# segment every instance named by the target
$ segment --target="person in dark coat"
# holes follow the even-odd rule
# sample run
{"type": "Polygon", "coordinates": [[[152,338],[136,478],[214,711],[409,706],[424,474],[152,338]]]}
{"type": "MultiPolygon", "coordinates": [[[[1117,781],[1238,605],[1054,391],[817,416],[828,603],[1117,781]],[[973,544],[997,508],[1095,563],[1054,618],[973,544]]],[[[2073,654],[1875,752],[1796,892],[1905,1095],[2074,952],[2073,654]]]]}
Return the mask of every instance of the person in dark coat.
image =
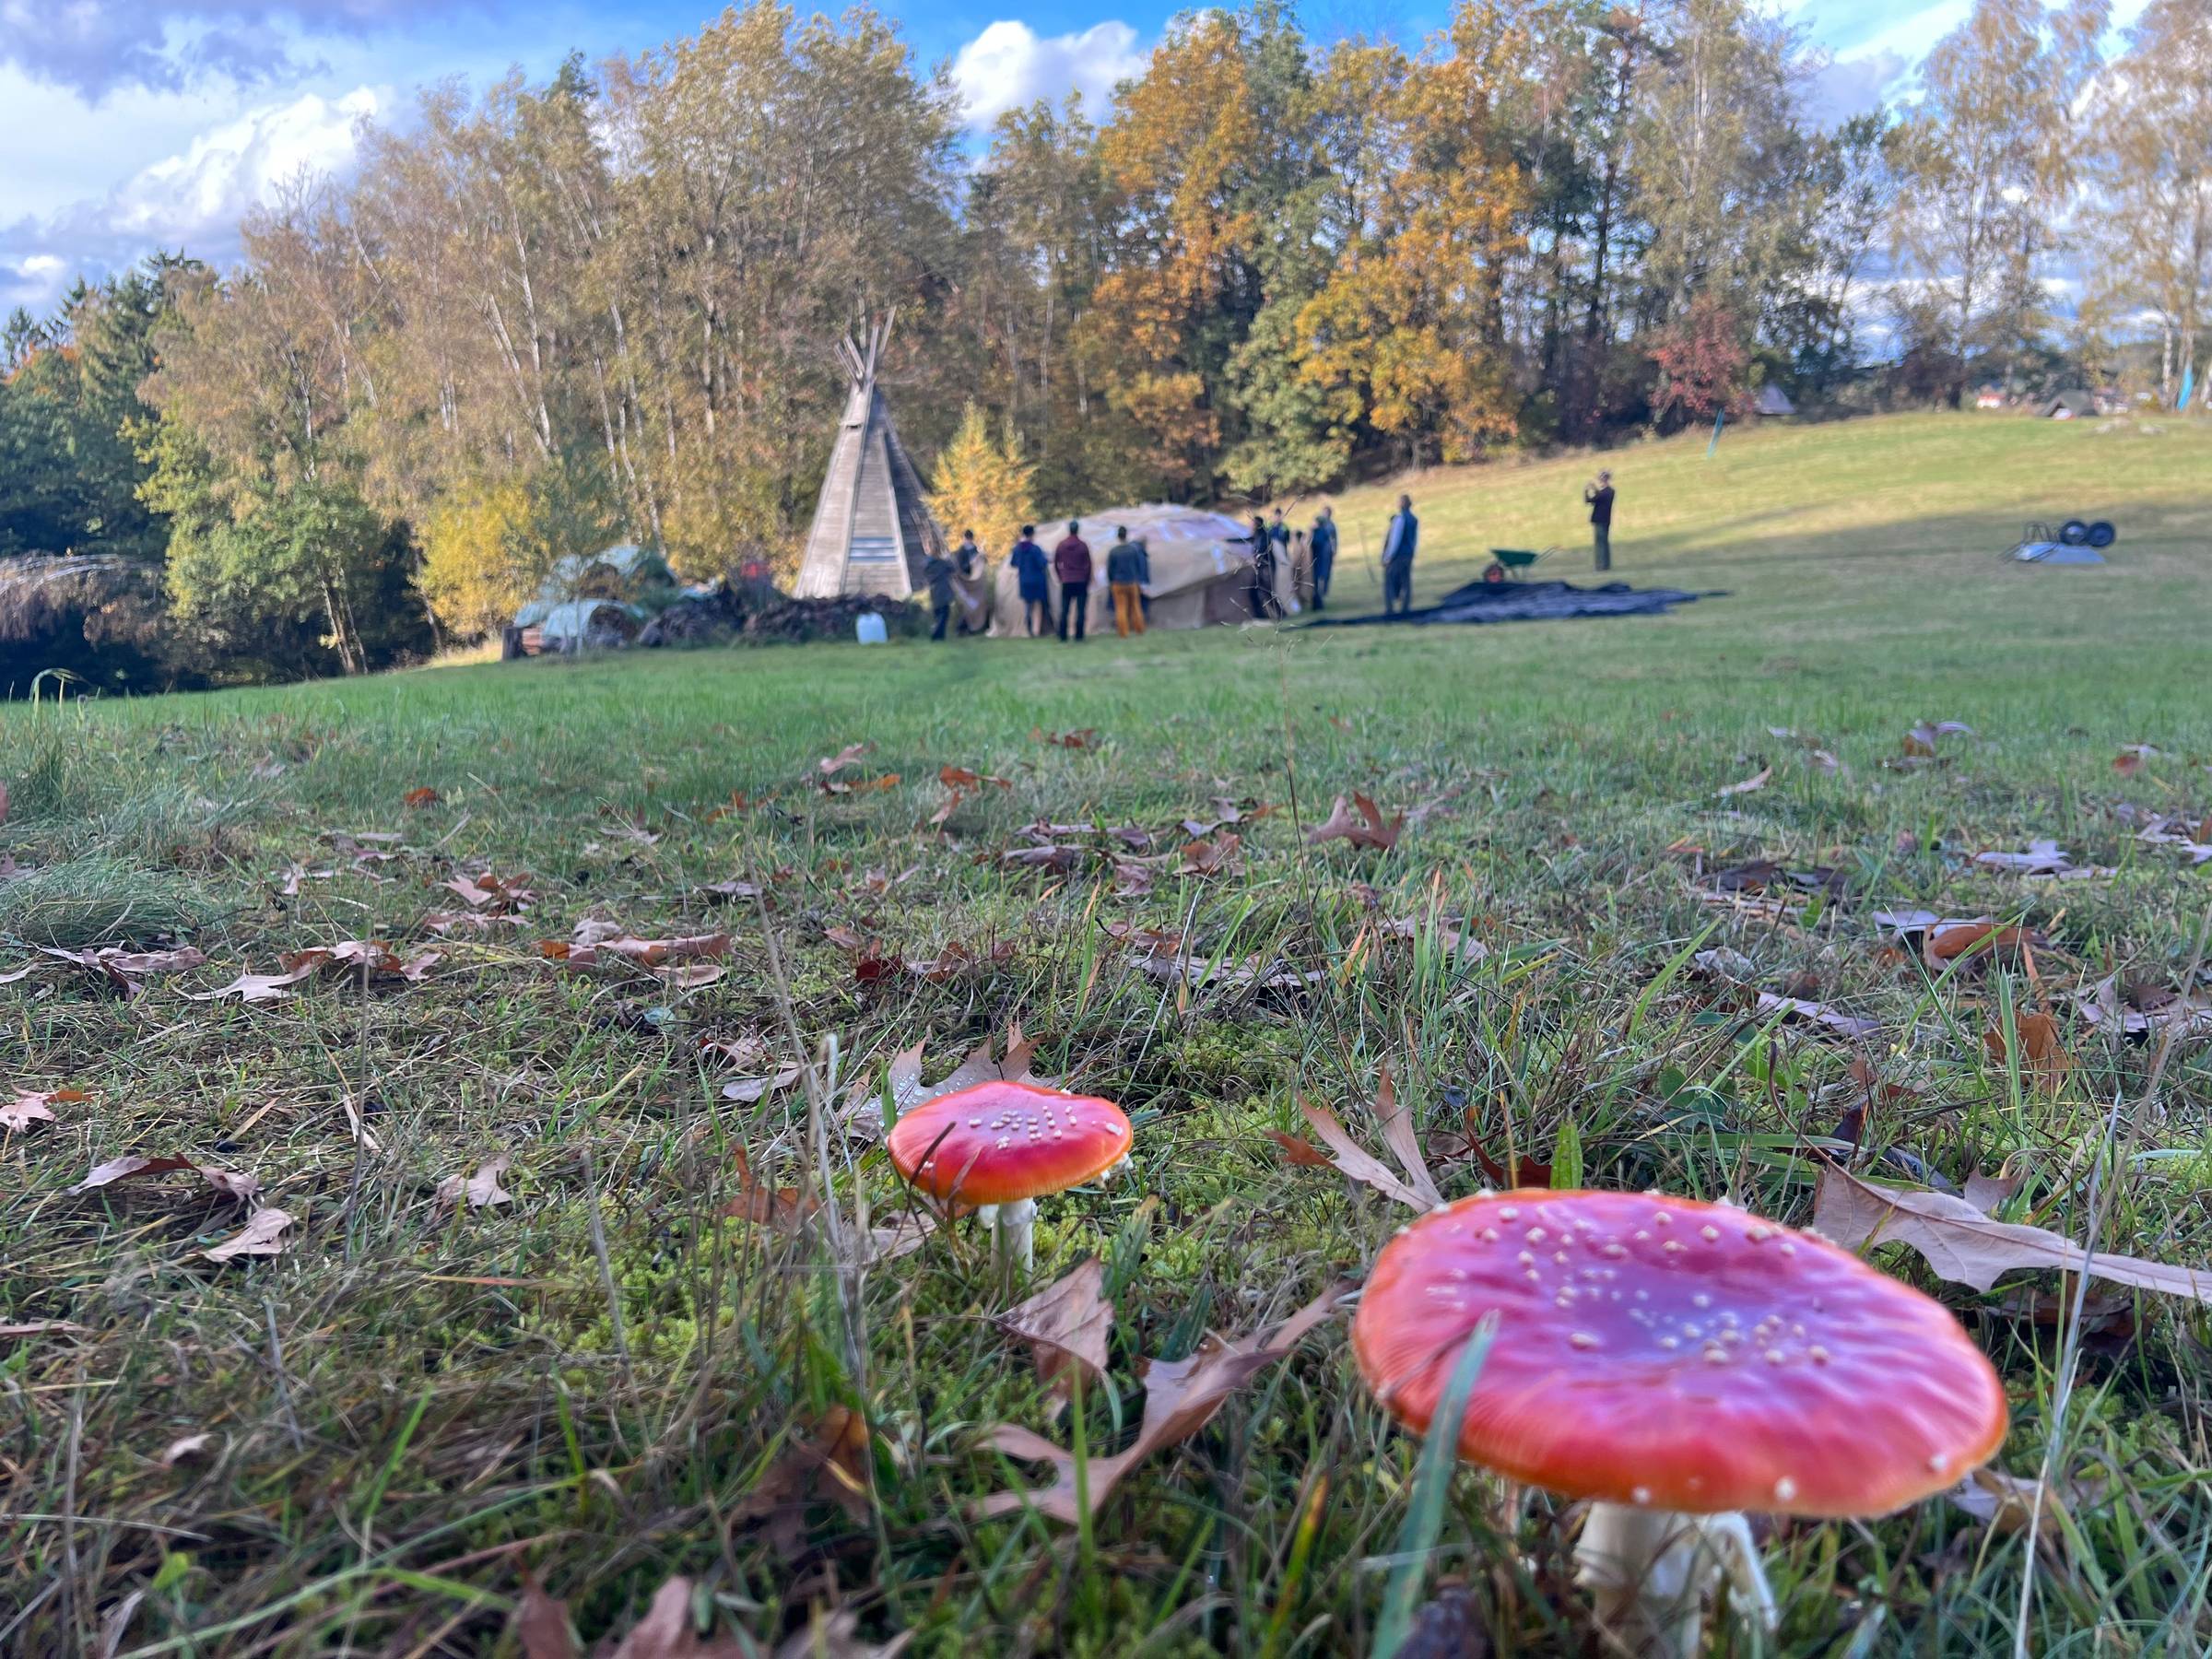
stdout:
{"type": "Polygon", "coordinates": [[[1084,640],[1088,592],[1093,574],[1092,554],[1087,543],[1080,537],[1078,522],[1069,521],[1067,535],[1055,547],[1053,558],[1053,571],[1062,584],[1058,632],[1063,642],[1069,638],[1069,626],[1072,614],[1075,641],[1084,640]]]}
{"type": "Polygon", "coordinates": [[[1611,570],[1609,533],[1615,499],[1615,493],[1609,470],[1601,470],[1593,482],[1585,487],[1583,499],[1590,508],[1590,523],[1593,528],[1594,569],[1600,572],[1611,570]]]}
{"type": "Polygon", "coordinates": [[[932,552],[925,562],[924,575],[928,590],[934,622],[930,637],[934,641],[944,641],[955,597],[953,579],[957,568],[953,560],[940,552],[932,552]]]}
{"type": "Polygon", "coordinates": [[[1385,614],[1400,611],[1409,612],[1412,607],[1412,567],[1418,543],[1418,524],[1408,495],[1400,495],[1397,511],[1386,529],[1382,548],[1382,564],[1385,614]]]}
{"type": "Polygon", "coordinates": [[[1022,525],[1019,538],[1009,553],[1009,561],[1017,575],[1019,595],[1023,607],[1026,632],[1030,638],[1037,638],[1051,625],[1052,616],[1049,567],[1046,553],[1034,539],[1034,525],[1022,525]]]}
{"type": "Polygon", "coordinates": [[[1265,521],[1255,514],[1247,538],[1252,545],[1253,561],[1250,602],[1254,619],[1268,619],[1281,615],[1276,591],[1276,544],[1265,521]]]}
{"type": "Polygon", "coordinates": [[[1333,566],[1337,546],[1337,529],[1331,506],[1324,505],[1319,512],[1309,536],[1310,562],[1315,610],[1324,609],[1333,572],[1333,566]]]}

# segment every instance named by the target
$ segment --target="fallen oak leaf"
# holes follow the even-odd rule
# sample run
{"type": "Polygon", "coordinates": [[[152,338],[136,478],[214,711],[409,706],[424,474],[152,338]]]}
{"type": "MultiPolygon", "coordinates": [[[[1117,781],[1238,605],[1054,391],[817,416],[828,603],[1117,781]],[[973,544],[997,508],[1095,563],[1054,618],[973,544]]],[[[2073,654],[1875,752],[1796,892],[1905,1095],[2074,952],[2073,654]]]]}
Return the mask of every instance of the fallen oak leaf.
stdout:
{"type": "Polygon", "coordinates": [[[678,1577],[668,1580],[655,1594],[646,1614],[613,1651],[608,1659],[757,1659],[757,1651],[749,1642],[716,1638],[700,1639],[693,1630],[693,1588],[689,1579],[678,1577]]]}
{"type": "Polygon", "coordinates": [[[523,1594],[517,1601],[512,1630],[519,1644],[523,1659],[581,1659],[581,1653],[570,1622],[566,1602],[547,1593],[535,1576],[524,1571],[523,1594]]]}
{"type": "Polygon", "coordinates": [[[407,791],[403,797],[403,804],[411,809],[421,809],[441,803],[443,797],[437,789],[428,786],[419,786],[407,791]]]}
{"type": "Polygon", "coordinates": [[[1735,782],[1721,787],[1716,793],[1719,797],[1725,798],[1763,790],[1771,779],[1772,771],[1772,765],[1767,765],[1756,773],[1735,782]]]}
{"type": "Polygon", "coordinates": [[[2122,777],[2132,777],[2140,772],[2147,760],[2160,756],[2162,751],[2150,745],[2136,744],[2123,747],[2112,761],[2112,769],[2122,777]]]}
{"type": "Polygon", "coordinates": [[[1879,1033],[1879,1022],[1870,1018],[1847,1015],[1818,1002],[1760,991],[1757,993],[1756,1011],[1760,1017],[1781,1016],[1806,1019],[1855,1039],[1868,1038],[1879,1033]]]}
{"type": "Polygon", "coordinates": [[[1241,845],[1241,838],[1233,833],[1224,832],[1215,840],[1191,841],[1181,849],[1179,873],[1187,876],[1209,877],[1231,868],[1237,860],[1241,845]]]}
{"type": "Polygon", "coordinates": [[[996,1317],[994,1322],[1004,1333],[1031,1344],[1040,1375],[1059,1401],[1070,1398],[1077,1371],[1095,1378],[1103,1377],[1108,1362],[1108,1341],[1113,1320],[1113,1305],[1103,1294],[1103,1265],[1094,1253],[1056,1282],[996,1317]]]}
{"type": "Polygon", "coordinates": [[[1096,747],[1098,728],[1085,728],[1058,734],[1048,732],[1041,727],[1033,727],[1030,735],[1033,740],[1039,740],[1054,747],[1074,750],[1096,747]]]}
{"type": "Polygon", "coordinates": [[[823,757],[817,762],[818,775],[828,777],[855,765],[873,748],[873,744],[865,741],[849,745],[834,757],[823,757]]]}
{"type": "Polygon", "coordinates": [[[49,1108],[52,1103],[82,1103],[91,1097],[84,1091],[69,1088],[48,1091],[18,1091],[11,1100],[0,1101],[0,1129],[18,1131],[27,1129],[32,1122],[57,1122],[55,1115],[49,1108]]]}
{"type": "MultiPolygon", "coordinates": [[[[885,1080],[890,1090],[895,1112],[901,1116],[927,1100],[988,1081],[1027,1082],[1041,1088],[1056,1088],[1055,1080],[1037,1076],[1030,1067],[1036,1045],[1025,1037],[1018,1022],[1007,1027],[1003,1055],[994,1059],[989,1041],[969,1053],[944,1080],[925,1088],[922,1082],[925,1048],[923,1042],[895,1053],[887,1064],[885,1080]]],[[[883,1088],[873,1081],[858,1082],[846,1093],[843,1116],[857,1130],[882,1126],[883,1088]]]]}
{"type": "Polygon", "coordinates": [[[1936,755],[1938,738],[1947,735],[1974,736],[1974,729],[1964,723],[1947,720],[1938,722],[1920,722],[1910,729],[1904,737],[1903,753],[1909,757],[1932,758],[1936,755]]]}
{"type": "Polygon", "coordinates": [[[747,1157],[742,1148],[732,1148],[740,1195],[727,1208],[724,1214],[784,1232],[796,1232],[819,1209],[819,1202],[796,1187],[770,1188],[760,1183],[754,1175],[747,1157]]]}
{"type": "Polygon", "coordinates": [[[235,995],[241,1004],[255,1005],[280,1000],[294,988],[311,979],[327,960],[327,956],[301,952],[315,959],[278,974],[242,973],[228,984],[207,993],[186,993],[189,1001],[215,1002],[235,995]]]}
{"type": "Polygon", "coordinates": [[[275,1256],[286,1247],[282,1236],[294,1223],[294,1218],[281,1208],[266,1207],[253,1213],[241,1231],[222,1243],[200,1253],[208,1261],[226,1262],[244,1256],[275,1256]]]}
{"type": "Polygon", "coordinates": [[[1403,812],[1386,822],[1375,803],[1366,795],[1355,791],[1347,801],[1344,795],[1335,796],[1329,818],[1306,834],[1307,844],[1318,845],[1329,841],[1341,839],[1356,848],[1386,851],[1394,849],[1401,839],[1406,819],[1403,812]]]}
{"type": "Polygon", "coordinates": [[[1962,1198],[1918,1188],[1892,1188],[1867,1182],[1833,1163],[1824,1163],[1818,1179],[1814,1229],[1842,1248],[1856,1251],[1877,1244],[1899,1243],[1915,1251],[1939,1277],[1981,1291],[1989,1290],[2000,1276],[2017,1269],[2060,1270],[2212,1303],[2212,1273],[2099,1252],[2090,1253],[2061,1235],[2032,1225],[1994,1221],[1962,1198]]]}
{"type": "Polygon", "coordinates": [[[435,1192],[435,1201],[442,1206],[465,1201],[471,1209],[510,1204],[513,1195],[500,1185],[499,1177],[510,1169],[512,1159],[507,1154],[500,1154],[481,1163],[473,1175],[453,1174],[442,1179],[435,1192]]]}
{"type": "Polygon", "coordinates": [[[755,1103],[772,1092],[788,1087],[798,1080],[804,1068],[794,1064],[780,1069],[770,1077],[741,1078],[724,1084],[720,1092],[723,1099],[740,1103],[755,1103]]]}
{"type": "Polygon", "coordinates": [[[1339,1119],[1331,1112],[1300,1098],[1297,1104],[1303,1117],[1330,1154],[1328,1161],[1344,1174],[1424,1215],[1438,1206],[1427,1194],[1434,1190],[1431,1181],[1427,1192],[1403,1182],[1384,1165],[1354,1142],[1339,1119]]]}
{"type": "Polygon", "coordinates": [[[982,786],[991,786],[1006,789],[1011,788],[1011,781],[1004,777],[980,773],[965,768],[948,765],[940,769],[939,781],[948,788],[956,791],[982,786]]]}
{"type": "Polygon", "coordinates": [[[1298,1167],[1334,1167],[1329,1157],[1304,1138],[1270,1127],[1263,1132],[1280,1147],[1287,1162],[1298,1167]]]}
{"type": "MultiPolygon", "coordinates": [[[[2046,1012],[2016,1012],[2013,1022],[2018,1038],[2019,1071],[2039,1088],[2050,1092],[2057,1092],[2075,1062],[2063,1044],[2055,1020],[2046,1012]]],[[[1999,1024],[1983,1032],[1984,1046],[1994,1063],[2002,1065],[2009,1064],[2013,1051],[2005,1028],[1999,1024]]]]}
{"type": "MultiPolygon", "coordinates": [[[[1212,1337],[1182,1361],[1151,1360],[1145,1366],[1146,1402],[1139,1433],[1128,1448],[1115,1455],[1088,1458],[1085,1485],[1088,1509],[1094,1515],[1126,1473],[1153,1453],[1185,1441],[1211,1421],[1230,1397],[1275,1361],[1288,1356],[1312,1329],[1332,1315],[1338,1292],[1333,1288],[1272,1328],[1225,1340],[1212,1337]]],[[[984,1500],[980,1512],[989,1518],[1032,1509],[1071,1525],[1079,1521],[1076,1457],[1030,1430],[1003,1423],[986,1433],[983,1442],[1009,1457],[1054,1465],[1055,1478],[1050,1486],[1001,1492],[984,1500]]]]}
{"type": "Polygon", "coordinates": [[[187,947],[171,950],[137,953],[109,947],[74,951],[41,946],[41,956],[83,968],[98,975],[127,998],[140,993],[145,977],[182,971],[203,965],[207,959],[198,949],[187,947]]]}
{"type": "Polygon", "coordinates": [[[458,876],[441,884],[446,889],[453,892],[472,910],[503,914],[518,912],[528,908],[536,895],[524,885],[530,878],[525,877],[500,877],[488,870],[473,877],[458,876]]]}

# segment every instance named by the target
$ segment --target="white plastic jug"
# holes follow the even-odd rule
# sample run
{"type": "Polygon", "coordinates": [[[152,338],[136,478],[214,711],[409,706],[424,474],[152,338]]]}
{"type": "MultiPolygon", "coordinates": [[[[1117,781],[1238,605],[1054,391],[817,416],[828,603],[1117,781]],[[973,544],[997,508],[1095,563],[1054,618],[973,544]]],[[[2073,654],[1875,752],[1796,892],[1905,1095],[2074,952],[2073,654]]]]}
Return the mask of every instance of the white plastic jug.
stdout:
{"type": "Polygon", "coordinates": [[[878,613],[861,614],[856,619],[856,638],[861,644],[882,644],[887,642],[888,635],[884,618],[878,613]]]}

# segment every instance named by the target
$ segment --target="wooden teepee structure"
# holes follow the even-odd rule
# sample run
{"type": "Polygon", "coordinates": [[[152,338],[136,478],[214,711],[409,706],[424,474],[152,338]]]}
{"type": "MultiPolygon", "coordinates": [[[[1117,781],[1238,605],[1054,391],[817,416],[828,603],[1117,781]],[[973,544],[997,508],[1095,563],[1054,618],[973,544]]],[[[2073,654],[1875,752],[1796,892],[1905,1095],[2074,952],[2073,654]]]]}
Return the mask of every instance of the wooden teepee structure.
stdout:
{"type": "Polygon", "coordinates": [[[849,394],[828,465],[794,591],[801,598],[874,592],[903,599],[924,587],[924,565],[932,551],[943,551],[946,538],[928,510],[920,477],[901,444],[876,374],[895,318],[895,310],[867,329],[865,343],[848,335],[838,342],[838,356],[849,380],[849,394]]]}

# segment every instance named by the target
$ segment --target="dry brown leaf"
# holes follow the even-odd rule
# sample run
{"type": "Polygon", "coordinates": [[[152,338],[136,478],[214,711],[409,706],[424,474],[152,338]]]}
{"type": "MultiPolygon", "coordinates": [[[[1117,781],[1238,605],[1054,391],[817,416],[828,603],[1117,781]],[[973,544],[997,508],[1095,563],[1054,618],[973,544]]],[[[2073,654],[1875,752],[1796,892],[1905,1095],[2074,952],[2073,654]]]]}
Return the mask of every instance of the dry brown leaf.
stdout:
{"type": "Polygon", "coordinates": [[[1049,745],[1068,749],[1086,749],[1095,747],[1098,732],[1097,728],[1085,728],[1058,734],[1048,732],[1040,727],[1032,727],[1031,739],[1041,741],[1049,745]]]}
{"type": "Polygon", "coordinates": [[[565,1602],[548,1594],[535,1577],[525,1572],[524,1592],[517,1603],[512,1628],[524,1659],[582,1659],[571,1628],[565,1602]]]}
{"type": "Polygon", "coordinates": [[[1874,1243],[1902,1243],[1918,1253],[1939,1277],[1986,1292],[2002,1275],[2018,1269],[2066,1271],[2204,1301],[2212,1301],[2212,1273],[2102,1253],[2089,1254],[2063,1236],[2038,1227],[1994,1220],[1959,1197],[1919,1188],[1888,1187],[1870,1183],[1832,1164],[1825,1164],[1818,1176],[1814,1227],[1841,1247],[1856,1251],[1874,1243]]]}
{"type": "MultiPolygon", "coordinates": [[[[1209,1422],[1230,1397],[1267,1366],[1289,1354],[1309,1331],[1331,1315],[1338,1292],[1333,1288],[1271,1329],[1228,1340],[1210,1337],[1193,1355],[1180,1361],[1151,1361],[1145,1367],[1146,1402],[1139,1434],[1127,1449],[1114,1455],[1089,1458],[1087,1473],[1088,1506],[1094,1514],[1125,1474],[1154,1453],[1185,1441],[1209,1422]]],[[[1004,1423],[987,1433],[986,1444],[1012,1458],[1053,1464],[1056,1477],[1050,1486],[1000,1493],[983,1501],[981,1512],[989,1517],[1013,1513],[1032,1506],[1047,1516],[1073,1525],[1078,1519],[1076,1457],[1033,1431],[1004,1423]]]]}
{"type": "MultiPolygon", "coordinates": [[[[2019,1039],[2019,1070],[2036,1086],[2052,1093],[2059,1089],[2075,1062],[2061,1041],[2055,1020],[2044,1012],[2016,1013],[2014,1023],[2019,1039]]],[[[2006,1031],[2000,1024],[1986,1030],[1983,1041],[1994,1063],[2007,1065],[2010,1048],[2006,1031]]]]}
{"type": "Polygon", "coordinates": [[[2039,1494],[2046,1526],[2062,1504],[2059,1494],[2037,1479],[2009,1476],[1988,1465],[1983,1465],[1943,1494],[1954,1506],[1995,1530],[2010,1534],[2026,1530],[2036,1511],[2039,1494]]]}
{"type": "Polygon", "coordinates": [[[609,1655],[609,1659],[757,1659],[757,1650],[748,1642],[714,1637],[702,1639],[694,1632],[692,1615],[692,1586],[688,1578],[671,1578],[656,1592],[647,1612],[609,1655]]]}
{"type": "Polygon", "coordinates": [[[987,786],[1006,789],[1011,788],[1011,781],[1004,777],[980,773],[968,769],[948,765],[940,769],[939,781],[948,787],[957,790],[987,786]]]}
{"type": "Polygon", "coordinates": [[[511,1158],[504,1153],[482,1162],[473,1175],[465,1176],[457,1173],[444,1178],[436,1189],[435,1199],[441,1205],[450,1205],[465,1200],[471,1209],[510,1204],[513,1195],[500,1185],[499,1179],[511,1166],[511,1158]]]}
{"type": "Polygon", "coordinates": [[[206,1260],[225,1262],[243,1256],[275,1256],[286,1247],[282,1236],[293,1224],[294,1218],[281,1208],[266,1207],[254,1212],[238,1234],[220,1244],[200,1253],[206,1260]]]}
{"type": "Polygon", "coordinates": [[[44,957],[82,968],[100,977],[108,986],[127,997],[137,994],[143,988],[141,981],[151,976],[182,971],[203,965],[207,959],[198,949],[187,947],[165,951],[132,952],[112,946],[74,951],[41,946],[40,952],[44,957]]]}
{"type": "Polygon", "coordinates": [[[197,1161],[188,1157],[127,1155],[96,1167],[80,1182],[66,1191],[73,1194],[101,1188],[121,1181],[146,1175],[167,1173],[181,1169],[199,1169],[197,1161]]]}
{"type": "Polygon", "coordinates": [[[788,1087],[798,1080],[805,1069],[797,1064],[782,1067],[770,1076],[741,1078],[726,1083],[721,1090],[722,1098],[738,1103],[755,1103],[772,1092],[788,1087]]]}
{"type": "MultiPolygon", "coordinates": [[[[1300,1098],[1298,1102],[1300,1112],[1330,1153],[1329,1161],[1343,1173],[1423,1215],[1437,1206],[1420,1189],[1403,1182],[1384,1165],[1355,1143],[1335,1114],[1300,1098]]],[[[1428,1183],[1428,1192],[1434,1192],[1433,1182],[1428,1183]]]]}
{"type": "Polygon", "coordinates": [[[1388,851],[1395,847],[1403,834],[1406,817],[1402,813],[1386,822],[1375,803],[1364,794],[1354,791],[1348,801],[1342,794],[1335,797],[1328,819],[1307,833],[1307,843],[1316,845],[1339,838],[1356,848],[1388,851]]]}
{"type": "Polygon", "coordinates": [[[1722,799],[1763,790],[1771,779],[1773,767],[1768,765],[1756,773],[1738,782],[1720,788],[1716,793],[1722,799]]]}
{"type": "Polygon", "coordinates": [[[312,977],[326,959],[319,959],[278,974],[259,974],[242,973],[230,982],[209,993],[185,994],[191,1001],[215,1002],[235,995],[241,1004],[257,1005],[280,1000],[293,989],[312,977]]]}
{"type": "Polygon", "coordinates": [[[1264,1133],[1280,1147],[1287,1162],[1299,1167],[1334,1167],[1329,1157],[1305,1139],[1278,1130],[1267,1129],[1264,1133]]]}
{"type": "Polygon", "coordinates": [[[0,1101],[0,1129],[18,1131],[27,1129],[32,1122],[57,1122],[49,1106],[55,1102],[69,1104],[84,1102],[91,1098],[85,1091],[69,1088],[50,1091],[18,1091],[10,1100],[0,1101]]]}
{"type": "Polygon", "coordinates": [[[1405,1171],[1412,1190],[1422,1198],[1427,1208],[1441,1207],[1444,1201],[1425,1162],[1409,1109],[1399,1105],[1388,1061],[1382,1065],[1373,1111],[1381,1123],[1383,1141],[1405,1171]]]}
{"type": "Polygon", "coordinates": [[[428,786],[419,786],[406,791],[402,800],[408,808],[421,809],[441,803],[443,797],[437,789],[428,786]]]}
{"type": "Polygon", "coordinates": [[[1878,1034],[1880,1025],[1874,1019],[1844,1014],[1819,1003],[1795,997],[1781,996],[1762,991],[1757,994],[1756,1010],[1762,1018],[1777,1014],[1806,1019],[1855,1039],[1863,1039],[1878,1034]]]}
{"type": "Polygon", "coordinates": [[[2126,1035],[2136,1035],[2169,1027],[2178,1028],[2177,1035],[2189,1035],[2212,1027],[2212,997],[2199,991],[2184,996],[2163,986],[2124,985],[2116,973],[2096,983],[2087,992],[2078,994],[2077,1006],[2084,1023],[2095,1030],[2117,1030],[2126,1035]]]}
{"type": "Polygon", "coordinates": [[[1103,1268],[1100,1258],[1093,1254],[1055,1283],[996,1317],[994,1322],[1003,1332],[1031,1344],[1040,1374],[1063,1402],[1072,1394],[1075,1370],[1080,1369],[1093,1378],[1103,1377],[1108,1360],[1108,1341],[1113,1320],[1113,1304],[1103,1296],[1103,1268]]]}
{"type": "MultiPolygon", "coordinates": [[[[1006,1030],[1003,1056],[994,1060],[989,1041],[969,1053],[945,1079],[925,1088],[922,1082],[925,1045],[919,1043],[894,1053],[888,1064],[888,1077],[896,1111],[901,1116],[926,1100],[989,1081],[1028,1082],[1044,1088],[1055,1087],[1053,1080],[1038,1076],[1030,1068],[1036,1044],[1026,1039],[1018,1023],[1006,1030]]],[[[855,1134],[880,1130],[882,1119],[882,1090],[875,1081],[857,1081],[846,1093],[843,1117],[855,1134]]]]}
{"type": "Polygon", "coordinates": [[[443,883],[444,888],[453,892],[472,910],[501,914],[517,913],[528,908],[535,896],[525,885],[530,878],[526,876],[501,877],[488,870],[473,877],[457,877],[443,883]]]}
{"type": "Polygon", "coordinates": [[[857,764],[863,757],[871,751],[873,745],[865,741],[848,746],[836,756],[823,758],[818,761],[818,775],[828,777],[857,764]]]}
{"type": "Polygon", "coordinates": [[[1224,832],[1212,841],[1191,841],[1181,849],[1179,873],[1187,876],[1209,877],[1233,867],[1241,846],[1241,838],[1233,833],[1224,832]]]}
{"type": "Polygon", "coordinates": [[[734,1148],[732,1155],[736,1172],[739,1197],[729,1206],[726,1214],[782,1232],[797,1232],[819,1208],[819,1202],[794,1186],[770,1188],[760,1183],[753,1174],[747,1156],[742,1148],[734,1148]]]}
{"type": "Polygon", "coordinates": [[[2147,760],[2159,756],[2162,751],[2149,745],[2125,745],[2113,759],[2112,769],[2122,777],[2133,777],[2142,770],[2147,760]]]}
{"type": "Polygon", "coordinates": [[[1971,736],[1974,735],[1974,729],[1963,723],[1947,720],[1938,722],[1921,722],[1909,730],[1904,738],[1903,752],[1907,757],[1932,758],[1936,754],[1938,738],[1953,735],[1971,736]]]}
{"type": "Polygon", "coordinates": [[[651,940],[619,933],[607,935],[608,924],[585,923],[571,940],[542,940],[538,947],[540,956],[575,969],[627,964],[656,970],[673,963],[717,959],[727,956],[733,938],[727,932],[651,940]]]}

